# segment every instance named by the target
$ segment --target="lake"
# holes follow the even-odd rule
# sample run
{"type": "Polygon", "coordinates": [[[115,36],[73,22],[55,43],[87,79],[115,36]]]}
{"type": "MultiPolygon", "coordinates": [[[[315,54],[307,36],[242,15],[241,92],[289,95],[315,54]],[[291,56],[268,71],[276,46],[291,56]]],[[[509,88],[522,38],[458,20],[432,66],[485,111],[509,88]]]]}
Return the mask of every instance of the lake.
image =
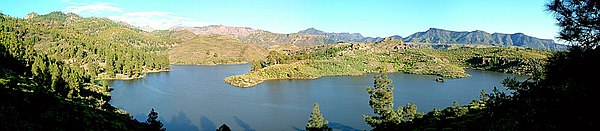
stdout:
{"type": "MultiPolygon", "coordinates": [[[[366,90],[366,86],[373,86],[374,74],[367,74],[360,76],[346,76],[326,77],[310,80],[270,80],[250,88],[237,88],[222,81],[225,77],[249,72],[249,65],[190,66],[174,65],[169,72],[152,73],[141,79],[129,80],[118,80],[109,82],[109,86],[115,89],[111,94],[112,98],[110,102],[114,106],[125,110],[141,121],[145,121],[152,107],[159,113],[159,118],[168,130],[214,130],[224,123],[234,130],[304,130],[314,103],[319,103],[321,112],[332,128],[339,130],[361,130],[370,129],[369,125],[364,122],[362,115],[374,113],[369,105],[369,96],[366,90]]],[[[478,99],[482,88],[487,92],[491,92],[494,86],[501,90],[505,90],[501,83],[502,79],[516,75],[485,71],[467,70],[471,77],[456,79],[448,79],[444,82],[434,82],[436,76],[395,73],[388,74],[394,85],[395,106],[404,106],[407,102],[416,103],[419,112],[428,112],[435,108],[444,108],[450,106],[455,99],[462,105],[469,103],[473,99],[478,99]]],[[[525,76],[515,76],[521,80],[525,79],[525,76]]]]}

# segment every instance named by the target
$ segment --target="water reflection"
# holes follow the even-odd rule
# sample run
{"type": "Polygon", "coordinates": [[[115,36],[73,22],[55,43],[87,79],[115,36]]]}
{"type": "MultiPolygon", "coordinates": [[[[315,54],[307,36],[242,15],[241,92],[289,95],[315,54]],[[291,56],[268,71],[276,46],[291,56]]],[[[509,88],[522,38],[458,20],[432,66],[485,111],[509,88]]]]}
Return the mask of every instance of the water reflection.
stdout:
{"type": "Polygon", "coordinates": [[[236,116],[234,116],[234,117],[236,124],[237,124],[241,127],[242,127],[244,131],[255,131],[255,130],[251,128],[249,124],[245,123],[244,121],[240,119],[236,116]]]}
{"type": "Polygon", "coordinates": [[[166,123],[166,122],[164,123],[169,130],[180,131],[199,131],[198,127],[193,125],[190,119],[186,116],[184,112],[180,111],[176,116],[173,116],[171,120],[166,123]]]}
{"type": "Polygon", "coordinates": [[[211,130],[216,130],[217,128],[213,121],[211,121],[208,117],[204,116],[201,116],[200,119],[200,123],[202,130],[206,131],[211,130]]]}

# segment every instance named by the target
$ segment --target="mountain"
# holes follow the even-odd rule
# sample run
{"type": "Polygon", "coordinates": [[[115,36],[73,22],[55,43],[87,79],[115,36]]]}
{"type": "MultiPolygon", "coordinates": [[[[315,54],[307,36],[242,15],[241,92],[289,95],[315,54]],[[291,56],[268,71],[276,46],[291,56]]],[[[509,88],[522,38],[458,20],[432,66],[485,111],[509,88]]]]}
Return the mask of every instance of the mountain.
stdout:
{"type": "Polygon", "coordinates": [[[336,41],[327,37],[327,36],[316,35],[306,34],[297,34],[299,33],[286,34],[274,33],[266,31],[262,32],[254,33],[247,36],[247,37],[240,39],[245,42],[243,43],[253,44],[257,44],[265,46],[279,45],[286,44],[291,44],[301,46],[306,46],[326,44],[332,44],[336,43],[336,41]]]}
{"type": "Polygon", "coordinates": [[[248,27],[237,27],[221,25],[208,25],[210,26],[196,27],[191,27],[175,26],[170,28],[169,30],[177,31],[182,30],[187,30],[195,34],[201,34],[208,35],[212,34],[227,35],[234,36],[237,38],[243,38],[249,35],[254,33],[263,32],[262,30],[253,29],[248,27]]]}
{"type": "Polygon", "coordinates": [[[469,32],[465,31],[452,31],[441,29],[431,28],[424,32],[418,32],[411,35],[403,39],[403,41],[408,42],[438,43],[449,44],[481,44],[492,45],[513,46],[542,49],[559,50],[563,50],[567,48],[567,46],[558,44],[550,39],[541,39],[525,35],[526,34],[520,33],[511,34],[495,33],[491,34],[484,31],[478,30],[469,32]]]}
{"type": "Polygon", "coordinates": [[[266,46],[286,44],[302,45],[303,46],[323,44],[331,44],[336,43],[336,41],[326,36],[307,34],[301,34],[297,33],[287,34],[274,33],[267,31],[249,28],[250,27],[237,27],[221,25],[209,25],[211,26],[197,27],[190,27],[176,26],[168,29],[172,31],[177,31],[186,30],[198,35],[208,35],[215,34],[219,35],[232,36],[242,41],[247,44],[257,44],[262,46],[266,46]]]}
{"type": "MultiPolygon", "coordinates": [[[[326,36],[330,38],[339,42],[377,42],[382,40],[385,38],[378,37],[372,38],[374,37],[365,37],[363,36],[359,33],[330,33],[315,29],[316,28],[307,28],[309,29],[299,31],[298,33],[301,34],[306,34],[319,35],[326,36]]],[[[396,38],[400,36],[395,36],[396,38]]]]}
{"type": "Polygon", "coordinates": [[[0,103],[0,130],[134,130],[145,130],[145,124],[137,121],[124,111],[110,105],[110,89],[104,81],[97,81],[102,78],[127,78],[144,76],[145,72],[165,69],[169,68],[168,57],[159,53],[161,45],[167,46],[174,45],[171,39],[156,36],[125,27],[106,18],[83,18],[73,13],[54,12],[44,15],[32,15],[26,19],[14,18],[0,13],[0,88],[0,96],[4,101],[0,103]]]}
{"type": "MultiPolygon", "coordinates": [[[[247,44],[257,44],[266,46],[286,44],[303,45],[301,46],[324,44],[329,44],[341,42],[382,42],[385,38],[378,37],[365,37],[358,33],[335,33],[327,32],[312,28],[301,30],[296,33],[286,34],[274,33],[262,30],[254,29],[247,27],[236,27],[220,25],[212,25],[201,27],[190,27],[174,26],[170,30],[175,31],[186,30],[196,34],[201,34],[206,35],[213,34],[233,36],[247,44]]],[[[484,31],[478,30],[468,32],[466,31],[453,31],[435,28],[431,28],[424,32],[417,32],[405,38],[397,35],[387,37],[406,42],[436,43],[443,44],[475,44],[501,46],[513,46],[529,48],[557,50],[565,50],[567,46],[555,43],[552,39],[541,39],[529,36],[522,33],[509,34],[497,33],[490,34],[484,31]]]]}
{"type": "Polygon", "coordinates": [[[154,29],[151,27],[147,25],[145,26],[137,27],[138,29],[143,30],[149,32],[151,32],[155,30],[156,29],[154,29]]]}
{"type": "MultiPolygon", "coordinates": [[[[19,31],[7,30],[0,30],[0,32],[17,33],[12,35],[31,43],[33,51],[44,54],[52,59],[63,62],[67,65],[77,67],[81,67],[82,71],[96,78],[102,79],[107,78],[132,78],[139,77],[148,71],[163,70],[169,67],[168,56],[160,53],[179,42],[175,39],[159,37],[136,28],[131,28],[132,26],[126,23],[118,22],[113,21],[107,18],[97,18],[95,17],[85,18],[73,13],[65,13],[56,11],[48,14],[40,15],[16,21],[2,21],[2,27],[6,28],[13,27],[19,31]]],[[[14,18],[5,17],[5,20],[14,18]]]]}
{"type": "Polygon", "coordinates": [[[185,41],[176,46],[175,46],[168,50],[169,58],[172,63],[179,64],[213,65],[219,64],[223,64],[246,63],[263,58],[267,56],[267,49],[263,48],[256,44],[246,44],[242,41],[231,36],[227,36],[215,34],[207,35],[192,35],[192,38],[189,38],[189,31],[177,31],[179,32],[174,32],[170,35],[176,38],[186,39],[185,41]]]}
{"type": "Polygon", "coordinates": [[[30,13],[24,17],[24,19],[28,19],[33,18],[38,16],[38,14],[34,12],[32,12],[30,13]]]}

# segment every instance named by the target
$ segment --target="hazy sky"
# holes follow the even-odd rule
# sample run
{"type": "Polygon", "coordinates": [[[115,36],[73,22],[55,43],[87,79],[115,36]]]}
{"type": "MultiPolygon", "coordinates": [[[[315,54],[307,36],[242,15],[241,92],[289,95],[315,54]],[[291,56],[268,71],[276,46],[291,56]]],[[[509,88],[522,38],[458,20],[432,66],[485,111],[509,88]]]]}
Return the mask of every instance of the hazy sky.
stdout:
{"type": "Polygon", "coordinates": [[[405,0],[302,0],[295,1],[291,0],[111,0],[94,2],[70,0],[0,0],[0,12],[15,17],[22,17],[31,12],[44,14],[55,11],[73,12],[85,17],[93,16],[110,18],[114,20],[124,21],[137,26],[147,25],[159,29],[167,29],[173,25],[200,26],[215,24],[249,27],[279,33],[290,33],[312,27],[328,32],[341,32],[360,33],[366,36],[383,36],[400,35],[404,37],[416,32],[425,31],[431,27],[459,31],[466,31],[481,30],[491,33],[522,33],[539,38],[552,39],[557,35],[558,29],[555,25],[556,21],[550,13],[545,10],[546,0],[405,0]]]}

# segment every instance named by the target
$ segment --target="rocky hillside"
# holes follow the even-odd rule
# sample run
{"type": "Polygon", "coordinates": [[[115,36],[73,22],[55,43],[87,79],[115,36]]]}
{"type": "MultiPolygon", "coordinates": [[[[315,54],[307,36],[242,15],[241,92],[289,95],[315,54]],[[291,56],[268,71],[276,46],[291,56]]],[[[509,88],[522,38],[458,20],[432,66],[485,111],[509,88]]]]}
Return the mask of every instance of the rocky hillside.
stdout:
{"type": "MultiPolygon", "coordinates": [[[[307,34],[318,35],[327,36],[327,37],[339,42],[377,42],[382,40],[385,38],[378,37],[372,38],[374,37],[365,37],[363,36],[359,33],[332,33],[326,32],[312,28],[307,28],[309,29],[299,31],[298,33],[301,34],[307,34]]],[[[392,36],[395,38],[401,37],[399,36],[392,36]]]]}
{"type": "Polygon", "coordinates": [[[208,35],[212,34],[227,35],[233,36],[237,38],[242,38],[246,37],[251,34],[256,33],[263,32],[265,31],[250,28],[248,27],[237,27],[221,25],[209,25],[211,26],[195,27],[191,27],[175,26],[169,29],[170,30],[174,31],[185,30],[189,31],[195,34],[201,34],[208,35]]]}
{"type": "Polygon", "coordinates": [[[408,42],[438,43],[443,44],[484,44],[488,45],[509,46],[516,46],[521,47],[543,49],[558,50],[562,50],[566,49],[566,46],[555,43],[552,39],[541,39],[525,35],[521,33],[510,34],[496,33],[491,34],[484,31],[479,30],[467,32],[468,31],[452,31],[441,29],[431,28],[424,32],[418,32],[411,35],[403,39],[403,41],[408,42]]]}
{"type": "Polygon", "coordinates": [[[318,35],[304,34],[296,34],[298,33],[286,34],[273,33],[265,31],[263,32],[255,33],[241,39],[246,43],[251,44],[256,44],[264,46],[268,46],[286,44],[290,44],[302,46],[318,45],[323,44],[332,44],[336,43],[336,41],[325,36],[318,35]]]}
{"type": "Polygon", "coordinates": [[[173,37],[177,37],[181,39],[188,39],[178,45],[172,48],[168,52],[170,61],[175,64],[186,64],[205,65],[228,64],[234,64],[245,63],[264,58],[267,54],[267,49],[254,44],[244,44],[241,40],[233,38],[232,36],[227,36],[214,34],[208,35],[196,35],[189,39],[189,33],[187,36],[181,34],[186,34],[187,31],[179,31],[171,34],[173,37]]]}
{"type": "Polygon", "coordinates": [[[176,26],[169,29],[172,31],[177,31],[186,30],[199,35],[209,35],[213,34],[231,36],[242,41],[247,44],[255,44],[267,47],[272,45],[291,44],[305,46],[309,45],[328,44],[332,44],[338,42],[326,36],[307,34],[297,34],[299,33],[286,34],[274,33],[267,31],[249,28],[250,27],[238,27],[219,25],[209,25],[211,26],[197,27],[188,27],[176,26]]]}

